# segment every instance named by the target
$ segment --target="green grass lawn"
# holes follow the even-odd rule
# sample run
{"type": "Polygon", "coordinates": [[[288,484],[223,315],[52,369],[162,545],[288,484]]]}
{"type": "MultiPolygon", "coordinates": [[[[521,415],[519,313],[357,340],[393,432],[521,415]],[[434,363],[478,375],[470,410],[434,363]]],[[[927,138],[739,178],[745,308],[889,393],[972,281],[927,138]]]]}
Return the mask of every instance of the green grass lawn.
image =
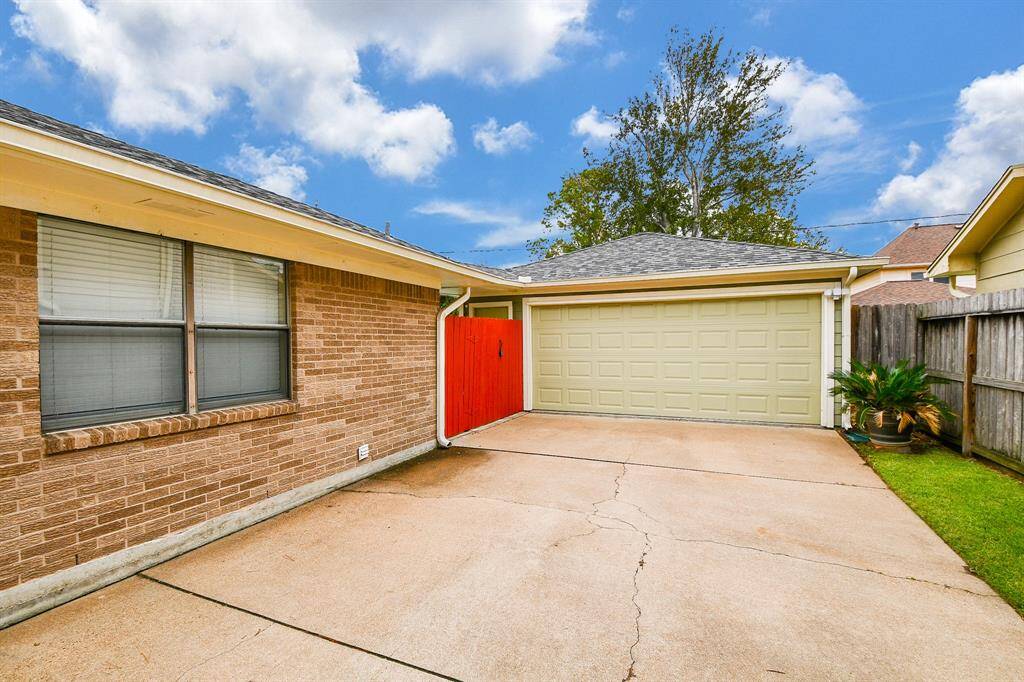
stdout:
{"type": "Polygon", "coordinates": [[[899,453],[875,449],[869,445],[857,446],[862,455],[895,493],[900,497],[942,538],[957,552],[977,575],[986,582],[1020,613],[1024,616],[1024,482],[930,442],[911,453],[899,453]]]}

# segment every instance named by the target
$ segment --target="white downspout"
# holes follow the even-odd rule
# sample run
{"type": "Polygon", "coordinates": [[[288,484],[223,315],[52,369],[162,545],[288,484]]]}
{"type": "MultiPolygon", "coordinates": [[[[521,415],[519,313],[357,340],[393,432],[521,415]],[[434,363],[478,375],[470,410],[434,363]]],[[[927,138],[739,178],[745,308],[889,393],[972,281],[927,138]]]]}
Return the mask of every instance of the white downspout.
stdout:
{"type": "Polygon", "coordinates": [[[445,448],[450,447],[451,443],[445,436],[445,319],[453,312],[459,308],[469,299],[472,290],[468,286],[461,296],[438,313],[436,325],[436,366],[437,370],[436,383],[436,438],[440,447],[445,448]]]}
{"type": "Polygon", "coordinates": [[[957,288],[956,283],[956,275],[949,275],[948,287],[950,292],[955,298],[966,298],[971,296],[971,295],[957,288]]]}
{"type": "MultiPolygon", "coordinates": [[[[851,266],[849,274],[845,281],[842,296],[841,347],[841,368],[846,371],[850,370],[852,349],[852,285],[858,275],[858,266],[851,266]]],[[[851,429],[851,418],[849,410],[844,410],[841,419],[842,428],[851,429]]]]}

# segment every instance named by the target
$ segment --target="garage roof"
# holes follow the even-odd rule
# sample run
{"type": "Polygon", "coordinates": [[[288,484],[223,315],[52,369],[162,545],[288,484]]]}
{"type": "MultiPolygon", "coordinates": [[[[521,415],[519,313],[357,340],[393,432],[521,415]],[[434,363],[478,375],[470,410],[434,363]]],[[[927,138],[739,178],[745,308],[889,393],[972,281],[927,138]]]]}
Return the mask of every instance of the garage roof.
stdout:
{"type": "Polygon", "coordinates": [[[661,233],[644,232],[506,270],[514,277],[528,276],[535,282],[613,277],[699,270],[729,269],[760,266],[847,261],[857,256],[804,248],[786,247],[702,238],[686,237],[661,233]]]}

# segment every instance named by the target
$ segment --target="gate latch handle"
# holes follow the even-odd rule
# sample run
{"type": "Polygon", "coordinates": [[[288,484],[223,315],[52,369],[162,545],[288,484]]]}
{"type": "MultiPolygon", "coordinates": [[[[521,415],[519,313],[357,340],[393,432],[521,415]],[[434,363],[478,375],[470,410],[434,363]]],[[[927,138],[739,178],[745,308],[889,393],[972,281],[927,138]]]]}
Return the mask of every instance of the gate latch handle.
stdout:
{"type": "Polygon", "coordinates": [[[499,340],[498,356],[499,358],[503,357],[503,340],[499,340]]]}

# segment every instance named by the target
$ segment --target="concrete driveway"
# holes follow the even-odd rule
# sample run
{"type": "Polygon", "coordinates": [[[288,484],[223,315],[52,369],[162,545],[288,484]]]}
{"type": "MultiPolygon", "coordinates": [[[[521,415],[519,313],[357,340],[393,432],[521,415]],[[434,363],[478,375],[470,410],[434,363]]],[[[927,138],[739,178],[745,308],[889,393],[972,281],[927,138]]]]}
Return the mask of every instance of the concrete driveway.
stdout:
{"type": "Polygon", "coordinates": [[[896,498],[835,433],[824,430],[532,414],[462,437],[451,450],[428,455],[0,632],[0,679],[34,679],[111,676],[160,679],[287,678],[414,679],[418,678],[654,680],[699,677],[931,678],[1024,679],[1024,622],[982,582],[965,572],[962,561],[896,498]]]}

